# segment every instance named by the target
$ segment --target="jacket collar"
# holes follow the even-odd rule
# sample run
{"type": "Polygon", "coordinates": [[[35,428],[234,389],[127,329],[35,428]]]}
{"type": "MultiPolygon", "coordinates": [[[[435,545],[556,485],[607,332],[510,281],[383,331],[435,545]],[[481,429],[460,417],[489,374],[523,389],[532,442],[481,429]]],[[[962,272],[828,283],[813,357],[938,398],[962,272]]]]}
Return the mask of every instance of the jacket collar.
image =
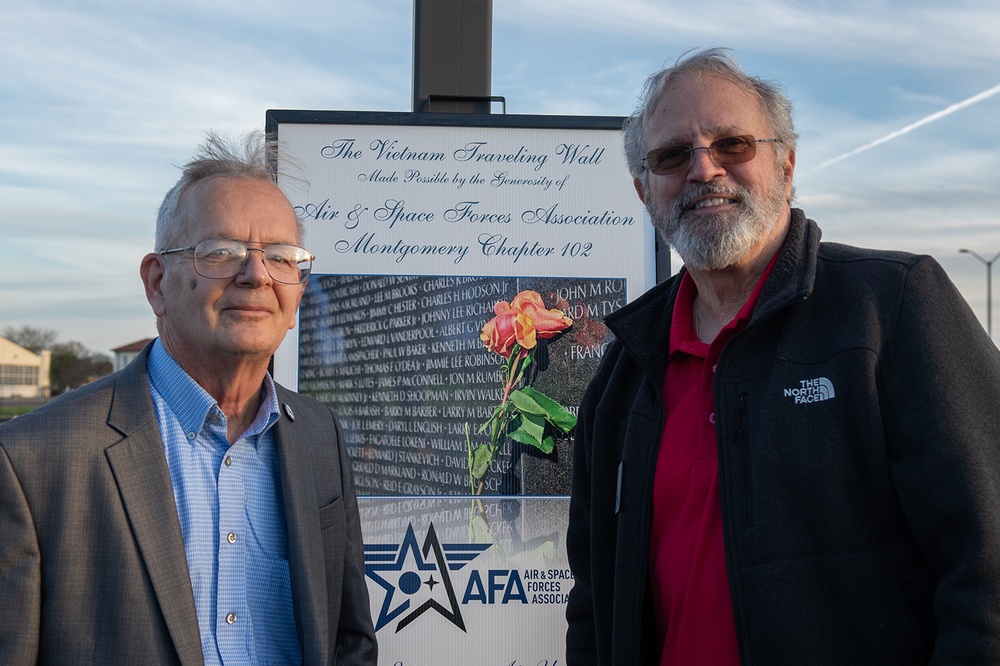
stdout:
{"type": "Polygon", "coordinates": [[[765,284],[751,320],[751,325],[778,310],[794,302],[807,298],[812,294],[816,278],[818,254],[822,232],[815,222],[805,217],[802,210],[793,207],[791,214],[791,222],[787,236],[771,275],[765,284]]]}
{"type": "MultiPolygon", "coordinates": [[[[275,445],[277,449],[288,540],[288,553],[294,613],[304,664],[327,663],[331,655],[333,637],[329,636],[328,585],[323,583],[326,577],[322,530],[318,510],[318,499],[314,473],[310,461],[310,433],[302,431],[307,426],[301,419],[297,421],[290,405],[291,393],[275,383],[277,399],[284,413],[275,426],[275,445]]],[[[334,433],[325,433],[324,443],[328,443],[334,433]]]]}
{"type": "MultiPolygon", "coordinates": [[[[682,267],[677,274],[650,289],[635,301],[608,316],[604,322],[627,350],[654,380],[654,385],[659,386],[665,371],[669,346],[669,334],[674,305],[681,278],[686,269],[682,267]]],[[[806,218],[800,209],[792,208],[789,230],[773,270],[763,288],[749,326],[792,303],[810,296],[815,283],[818,251],[820,245],[821,231],[816,223],[806,218]]]]}
{"type": "MultiPolygon", "coordinates": [[[[164,449],[148,388],[146,363],[151,343],[116,377],[107,425],[123,434],[123,439],[107,449],[106,454],[117,481],[122,499],[165,620],[182,664],[203,664],[196,612],[164,449]]],[[[315,582],[325,580],[324,559],[313,472],[303,448],[307,443],[289,404],[290,393],[275,383],[275,394],[283,409],[283,416],[276,425],[276,437],[289,547],[289,559],[296,623],[305,663],[327,663],[331,648],[328,638],[327,586],[315,582]]]]}
{"type": "Polygon", "coordinates": [[[146,377],[146,359],[151,346],[147,345],[134,361],[116,376],[107,424],[124,436],[121,440],[107,448],[105,453],[116,480],[121,498],[166,624],[182,664],[203,664],[203,659],[193,594],[163,445],[156,420],[146,377]]]}

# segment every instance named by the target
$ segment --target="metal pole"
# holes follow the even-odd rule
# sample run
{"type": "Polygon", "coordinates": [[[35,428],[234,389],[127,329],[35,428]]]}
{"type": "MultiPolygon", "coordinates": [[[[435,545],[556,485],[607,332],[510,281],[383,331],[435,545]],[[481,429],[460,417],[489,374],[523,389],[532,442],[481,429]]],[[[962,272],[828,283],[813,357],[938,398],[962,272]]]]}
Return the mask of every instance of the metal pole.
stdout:
{"type": "Polygon", "coordinates": [[[413,112],[490,113],[492,33],[492,0],[414,0],[413,112]],[[435,102],[431,109],[429,99],[433,96],[460,98],[435,102]]]}
{"type": "Polygon", "coordinates": [[[962,247],[958,252],[968,254],[974,257],[986,266],[987,292],[987,329],[989,337],[992,339],[992,266],[1000,257],[1000,251],[991,260],[987,260],[973,251],[962,247]]]}

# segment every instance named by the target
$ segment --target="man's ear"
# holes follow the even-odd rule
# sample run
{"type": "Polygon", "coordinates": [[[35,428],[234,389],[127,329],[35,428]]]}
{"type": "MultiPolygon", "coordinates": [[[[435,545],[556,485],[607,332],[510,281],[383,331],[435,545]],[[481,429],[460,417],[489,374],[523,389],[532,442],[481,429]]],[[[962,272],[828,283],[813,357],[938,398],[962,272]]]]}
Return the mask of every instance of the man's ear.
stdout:
{"type": "Polygon", "coordinates": [[[644,188],[642,181],[638,178],[633,178],[633,184],[639,198],[645,205],[647,201],[647,195],[644,188]]]}
{"type": "Polygon", "coordinates": [[[167,312],[162,290],[165,268],[163,257],[157,253],[149,253],[143,259],[140,265],[140,274],[144,287],[147,300],[151,306],[154,313],[157,317],[162,317],[167,312]]]}
{"type": "Polygon", "coordinates": [[[796,160],[796,154],[794,150],[790,150],[783,161],[782,168],[785,186],[786,201],[791,202],[794,190],[793,181],[793,177],[796,160]]]}

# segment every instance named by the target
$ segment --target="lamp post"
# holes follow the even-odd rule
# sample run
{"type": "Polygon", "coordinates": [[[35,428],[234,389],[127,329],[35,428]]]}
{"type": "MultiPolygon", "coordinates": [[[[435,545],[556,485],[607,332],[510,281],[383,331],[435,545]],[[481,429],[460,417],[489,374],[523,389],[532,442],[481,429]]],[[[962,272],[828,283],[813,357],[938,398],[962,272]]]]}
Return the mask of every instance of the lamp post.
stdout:
{"type": "Polygon", "coordinates": [[[999,251],[992,259],[988,261],[973,251],[965,248],[959,250],[960,253],[970,254],[986,266],[987,284],[987,328],[988,334],[992,340],[992,266],[1000,257],[999,251]]]}

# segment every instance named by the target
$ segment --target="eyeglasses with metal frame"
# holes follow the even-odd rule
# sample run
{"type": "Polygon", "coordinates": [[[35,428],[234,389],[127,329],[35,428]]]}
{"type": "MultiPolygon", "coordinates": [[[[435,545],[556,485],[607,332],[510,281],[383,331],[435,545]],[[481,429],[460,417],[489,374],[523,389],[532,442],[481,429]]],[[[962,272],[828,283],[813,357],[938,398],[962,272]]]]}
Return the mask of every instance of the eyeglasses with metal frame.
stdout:
{"type": "Polygon", "coordinates": [[[782,143],[778,138],[757,139],[751,135],[726,136],[714,141],[708,146],[694,147],[679,144],[666,146],[649,151],[642,161],[645,167],[652,173],[659,175],[673,175],[688,168],[695,152],[699,150],[705,150],[717,165],[724,167],[750,162],[756,156],[756,144],[761,143],[782,143]]]}
{"type": "Polygon", "coordinates": [[[196,245],[159,251],[158,254],[163,255],[180,252],[193,251],[192,257],[195,270],[201,276],[213,279],[229,279],[239,274],[245,267],[251,251],[259,251],[267,271],[271,278],[282,284],[300,284],[306,281],[311,272],[312,264],[315,257],[304,248],[288,244],[268,244],[261,248],[250,247],[243,241],[221,238],[213,238],[200,241],[196,245]]]}

